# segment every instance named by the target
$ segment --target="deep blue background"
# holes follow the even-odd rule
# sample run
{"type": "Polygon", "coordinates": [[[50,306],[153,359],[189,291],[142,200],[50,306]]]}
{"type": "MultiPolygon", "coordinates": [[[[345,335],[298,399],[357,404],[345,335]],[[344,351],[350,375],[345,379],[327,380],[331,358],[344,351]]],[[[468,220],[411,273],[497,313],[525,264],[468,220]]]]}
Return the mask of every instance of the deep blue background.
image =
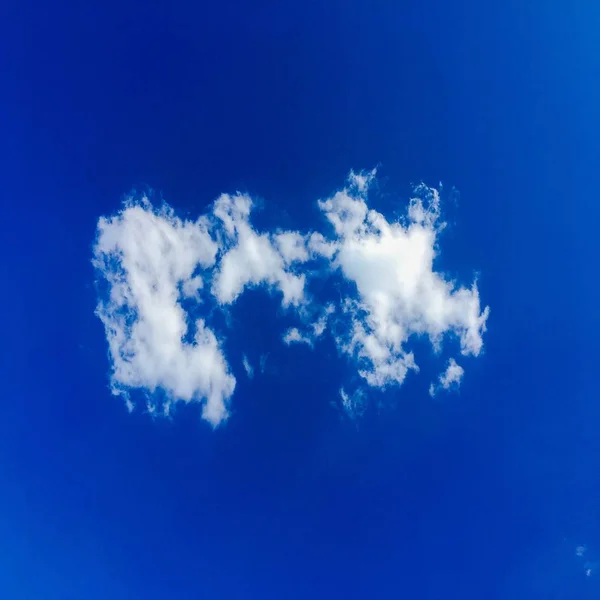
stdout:
{"type": "Polygon", "coordinates": [[[471,599],[598,598],[600,570],[587,578],[574,546],[587,543],[589,560],[600,560],[600,411],[597,387],[599,289],[597,259],[600,75],[600,9],[593,2],[359,2],[109,2],[4,2],[0,11],[1,314],[0,513],[0,597],[9,599],[382,598],[471,599]],[[242,189],[263,197],[281,226],[319,227],[315,202],[341,185],[348,170],[381,166],[381,202],[398,211],[412,182],[443,183],[460,191],[459,202],[445,207],[451,226],[442,236],[440,267],[468,282],[477,270],[482,297],[492,308],[483,357],[469,362],[460,395],[430,400],[427,376],[414,377],[356,425],[331,406],[348,371],[327,342],[317,356],[302,347],[281,351],[273,310],[277,300],[253,291],[232,311],[238,325],[227,347],[238,379],[232,420],[216,433],[200,421],[198,408],[180,408],[173,421],[154,421],[140,412],[130,415],[108,392],[108,364],[102,326],[93,313],[96,301],[90,260],[96,219],[117,209],[123,194],[141,185],[158,189],[182,214],[198,215],[219,192],[242,189]],[[249,382],[239,365],[243,350],[257,366],[260,354],[269,351],[268,373],[249,382]]]}

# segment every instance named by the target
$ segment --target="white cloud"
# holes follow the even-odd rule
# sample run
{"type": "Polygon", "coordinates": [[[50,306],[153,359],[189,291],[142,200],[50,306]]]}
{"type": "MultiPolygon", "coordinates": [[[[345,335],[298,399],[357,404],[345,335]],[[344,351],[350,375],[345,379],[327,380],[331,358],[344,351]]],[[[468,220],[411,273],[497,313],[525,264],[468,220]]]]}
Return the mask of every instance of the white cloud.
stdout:
{"type": "Polygon", "coordinates": [[[364,394],[360,389],[355,390],[352,394],[348,394],[342,387],[339,392],[341,401],[342,408],[351,419],[359,418],[364,413],[365,409],[364,394]]]}
{"type": "MultiPolygon", "coordinates": [[[[305,326],[302,332],[296,327],[289,328],[282,337],[285,344],[289,345],[293,343],[303,343],[312,347],[317,339],[323,335],[326,329],[329,318],[335,311],[334,304],[330,303],[325,306],[317,320],[305,326]]],[[[305,321],[309,319],[308,311],[302,311],[301,314],[305,321]]]]}
{"type": "MultiPolygon", "coordinates": [[[[208,215],[193,222],[179,220],[169,208],[154,209],[146,199],[136,203],[130,200],[116,217],[99,219],[93,262],[109,286],[96,311],[104,323],[112,364],[112,388],[131,402],[128,392],[136,388],[146,393],[148,410],[167,412],[174,400],[201,402],[204,418],[216,425],[227,417],[227,406],[236,384],[223,353],[221,342],[205,321],[211,310],[234,303],[247,287],[261,286],[280,295],[283,307],[294,307],[299,324],[283,334],[285,344],[304,343],[314,348],[316,340],[331,331],[339,349],[356,365],[359,374],[369,386],[401,385],[409,371],[419,371],[410,339],[426,337],[437,352],[446,338],[457,337],[463,355],[479,355],[489,309],[481,307],[476,282],[464,288],[434,269],[441,229],[438,191],[419,185],[403,220],[391,221],[368,206],[367,199],[376,171],[364,173],[351,173],[346,187],[317,204],[331,226],[329,235],[291,231],[258,232],[251,224],[252,198],[243,194],[219,196],[208,215]],[[307,291],[308,283],[318,278],[334,285],[316,285],[323,297],[315,300],[307,291]],[[203,309],[201,318],[190,317],[184,308],[203,309]]],[[[464,370],[452,360],[432,391],[459,384],[464,370]]],[[[363,397],[341,392],[342,404],[363,403],[363,397]]],[[[242,362],[248,376],[253,377],[254,369],[245,355],[242,362]]],[[[264,373],[266,358],[260,357],[260,370],[264,373]]]]}
{"type": "Polygon", "coordinates": [[[441,389],[449,390],[452,387],[458,387],[462,380],[464,373],[464,369],[456,363],[455,359],[451,358],[448,363],[446,370],[440,375],[438,385],[431,384],[429,390],[430,395],[433,396],[441,389]]]}
{"type": "Polygon", "coordinates": [[[308,345],[312,345],[312,339],[308,336],[301,333],[297,328],[294,327],[287,330],[283,336],[283,340],[285,344],[290,345],[294,343],[304,343],[308,345]]]}
{"type": "Polygon", "coordinates": [[[305,275],[293,273],[289,268],[291,264],[303,259],[302,247],[297,242],[301,236],[293,232],[281,233],[275,237],[275,244],[268,234],[259,234],[251,226],[249,219],[253,201],[247,196],[238,194],[234,196],[224,194],[215,202],[213,213],[221,222],[224,245],[229,246],[223,255],[217,268],[213,285],[213,292],[220,303],[227,304],[233,303],[246,286],[254,286],[265,284],[280,291],[283,295],[282,302],[284,306],[300,304],[304,299],[304,291],[305,275]]]}
{"type": "Polygon", "coordinates": [[[244,368],[248,377],[248,378],[252,379],[254,375],[254,369],[252,365],[250,363],[246,355],[244,355],[242,360],[244,368]]]}
{"type": "Polygon", "coordinates": [[[360,186],[356,184],[356,176],[352,173],[349,179],[350,187],[337,192],[329,199],[318,202],[319,207],[326,215],[328,219],[334,227],[336,234],[341,238],[351,235],[361,228],[368,213],[368,207],[362,197],[366,192],[364,181],[360,186]]]}
{"type": "Polygon", "coordinates": [[[434,262],[437,252],[437,236],[443,225],[439,223],[439,196],[436,190],[421,185],[416,191],[417,196],[411,200],[405,222],[390,222],[381,214],[367,207],[368,186],[375,175],[371,173],[366,175],[351,174],[347,188],[318,204],[337,233],[333,243],[338,249],[333,264],[356,289],[356,297],[347,297],[341,304],[349,324],[347,331],[337,337],[338,347],[358,361],[360,374],[370,386],[384,387],[390,384],[401,384],[409,370],[418,371],[414,356],[407,346],[411,337],[427,335],[436,350],[440,348],[444,337],[448,334],[459,336],[462,354],[478,355],[482,347],[482,335],[489,312],[488,308],[481,310],[477,286],[474,282],[469,288],[459,287],[434,270],[434,262]]]}
{"type": "MultiPolygon", "coordinates": [[[[183,296],[194,296],[201,280],[195,273],[197,269],[207,269],[214,264],[217,246],[208,233],[206,221],[201,219],[195,222],[181,221],[167,207],[155,211],[145,199],[140,203],[129,202],[119,214],[109,219],[100,218],[93,262],[109,285],[108,293],[98,304],[97,313],[104,324],[112,363],[112,386],[115,393],[125,395],[130,405],[128,389],[138,388],[151,394],[160,388],[167,396],[161,407],[167,413],[173,400],[202,402],[204,418],[215,426],[227,417],[227,404],[235,386],[235,379],[230,372],[215,334],[206,325],[203,319],[197,319],[193,325],[193,340],[183,341],[190,328],[186,314],[180,302],[183,296]]],[[[154,413],[157,409],[156,395],[148,396],[148,408],[154,413]]]]}
{"type": "Polygon", "coordinates": [[[313,336],[316,337],[320,337],[324,333],[327,326],[328,321],[330,317],[335,311],[335,307],[332,302],[326,305],[326,306],[318,320],[312,324],[313,336]]]}
{"type": "Polygon", "coordinates": [[[328,259],[332,259],[337,249],[337,244],[327,240],[321,233],[313,232],[309,237],[307,245],[312,255],[317,256],[321,256],[328,259]]]}
{"type": "Polygon", "coordinates": [[[309,254],[307,250],[305,237],[299,233],[294,231],[286,231],[275,235],[275,242],[279,250],[280,255],[282,256],[286,265],[292,264],[295,262],[306,262],[309,258],[309,254]]]}

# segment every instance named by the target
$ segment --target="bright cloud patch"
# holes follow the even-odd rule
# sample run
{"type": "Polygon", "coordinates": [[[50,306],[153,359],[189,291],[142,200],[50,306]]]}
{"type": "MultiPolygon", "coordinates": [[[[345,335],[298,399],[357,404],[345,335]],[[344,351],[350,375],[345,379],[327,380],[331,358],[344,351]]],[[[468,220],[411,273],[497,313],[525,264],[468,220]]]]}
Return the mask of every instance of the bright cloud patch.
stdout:
{"type": "Polygon", "coordinates": [[[252,228],[249,219],[253,201],[247,196],[241,195],[222,195],[214,205],[214,214],[221,223],[220,233],[225,250],[217,267],[213,288],[213,292],[220,303],[227,304],[233,303],[246,286],[265,284],[280,291],[283,296],[283,306],[300,304],[304,298],[304,274],[294,274],[289,267],[296,262],[302,262],[308,259],[308,253],[303,247],[303,238],[298,233],[292,232],[281,233],[273,237],[267,234],[259,234],[252,228]]]}
{"type": "Polygon", "coordinates": [[[489,309],[481,311],[478,291],[475,282],[470,288],[458,287],[433,270],[439,224],[439,196],[437,191],[423,186],[417,189],[418,196],[410,201],[406,222],[388,222],[382,214],[367,208],[366,195],[371,177],[351,175],[349,186],[319,205],[336,231],[338,251],[333,260],[333,267],[340,269],[344,276],[356,286],[357,296],[346,298],[342,307],[350,323],[348,335],[339,337],[338,343],[345,352],[358,360],[361,376],[372,386],[383,387],[389,384],[401,384],[409,371],[418,369],[413,353],[406,348],[411,336],[427,335],[435,348],[439,350],[445,333],[459,336],[463,354],[479,355],[482,345],[482,337],[489,309]]]}
{"type": "Polygon", "coordinates": [[[461,366],[457,364],[455,360],[451,358],[445,371],[440,375],[438,385],[431,384],[429,390],[430,395],[433,396],[441,389],[447,390],[453,387],[458,388],[464,374],[464,370],[461,366]]]}
{"type": "Polygon", "coordinates": [[[312,345],[312,341],[310,337],[301,333],[298,328],[293,327],[287,330],[283,336],[283,340],[285,344],[289,345],[297,343],[312,345]]]}
{"type": "MultiPolygon", "coordinates": [[[[203,281],[196,273],[214,265],[217,246],[208,233],[206,221],[182,222],[167,208],[156,211],[144,200],[141,204],[130,204],[116,217],[99,220],[97,241],[94,250],[94,264],[101,272],[109,284],[109,294],[98,304],[97,313],[104,324],[113,366],[112,381],[114,392],[128,396],[127,391],[136,387],[152,394],[161,389],[167,396],[161,407],[167,412],[172,400],[202,401],[204,418],[216,425],[228,415],[226,406],[235,386],[235,379],[230,372],[214,333],[199,319],[191,324],[181,305],[182,298],[194,296],[203,281]],[[186,343],[183,339],[192,326],[195,331],[193,341],[186,343]]],[[[156,398],[149,395],[149,410],[157,410],[156,398]]]]}
{"type": "MultiPolygon", "coordinates": [[[[194,222],[179,220],[170,208],[155,209],[147,200],[129,201],[115,217],[99,219],[97,240],[94,249],[94,264],[108,287],[99,302],[97,312],[104,324],[112,363],[112,384],[114,392],[125,396],[130,407],[134,406],[129,391],[141,389],[151,412],[167,412],[175,400],[200,402],[205,419],[217,426],[225,417],[236,382],[222,349],[223,344],[207,321],[211,311],[234,303],[247,288],[259,286],[280,295],[282,305],[298,322],[281,335],[285,344],[304,343],[318,351],[317,341],[331,331],[340,350],[357,365],[357,372],[369,386],[382,388],[401,384],[409,372],[419,370],[410,345],[412,338],[425,337],[440,352],[445,336],[457,337],[463,355],[479,355],[489,310],[481,308],[477,285],[459,286],[434,270],[438,236],[442,228],[438,191],[420,185],[403,220],[391,221],[368,206],[367,197],[376,172],[351,174],[346,187],[318,204],[329,226],[321,232],[276,231],[258,232],[251,223],[252,199],[244,194],[222,195],[215,202],[210,213],[194,222]],[[340,298],[313,298],[306,293],[308,283],[318,277],[345,279],[347,292],[340,298]],[[190,317],[191,308],[200,318],[190,317]]],[[[433,390],[459,384],[464,370],[452,359],[433,390]]],[[[345,408],[356,415],[364,405],[363,392],[339,393],[345,408]]],[[[242,364],[249,378],[255,372],[245,356],[242,364]]]]}

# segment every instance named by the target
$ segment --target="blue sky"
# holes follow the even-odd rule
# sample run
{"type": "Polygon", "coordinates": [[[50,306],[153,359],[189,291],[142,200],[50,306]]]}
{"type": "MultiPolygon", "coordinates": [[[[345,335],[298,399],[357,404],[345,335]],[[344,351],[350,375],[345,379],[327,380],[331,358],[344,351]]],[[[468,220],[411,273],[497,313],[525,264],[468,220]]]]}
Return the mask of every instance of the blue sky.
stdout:
{"type": "Polygon", "coordinates": [[[505,2],[495,7],[465,2],[181,3],[124,1],[94,4],[9,2],[1,18],[3,214],[0,228],[3,331],[0,448],[0,597],[9,599],[202,598],[598,598],[600,557],[600,419],[595,368],[599,291],[595,258],[600,89],[599,9],[590,3],[505,2]]]}

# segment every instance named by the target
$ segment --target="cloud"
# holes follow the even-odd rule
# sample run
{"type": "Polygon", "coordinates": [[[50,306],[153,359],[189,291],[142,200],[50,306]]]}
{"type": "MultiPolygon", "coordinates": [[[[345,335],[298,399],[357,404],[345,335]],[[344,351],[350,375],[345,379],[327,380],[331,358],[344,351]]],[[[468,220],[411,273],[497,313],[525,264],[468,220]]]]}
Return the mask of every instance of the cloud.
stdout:
{"type": "Polygon", "coordinates": [[[308,253],[306,240],[304,236],[297,232],[291,231],[287,231],[285,232],[279,233],[274,236],[275,242],[280,254],[284,260],[286,265],[290,265],[296,262],[305,262],[309,260],[309,253],[308,253]]]}
{"type": "Polygon", "coordinates": [[[312,341],[310,337],[302,334],[297,328],[294,327],[287,330],[283,336],[283,340],[285,344],[290,345],[294,343],[303,343],[308,345],[312,345],[312,341]]]}
{"type": "Polygon", "coordinates": [[[254,369],[252,365],[250,363],[246,355],[244,355],[242,360],[244,369],[249,379],[252,379],[254,376],[254,369]]]}
{"type": "Polygon", "coordinates": [[[327,326],[328,321],[330,317],[335,311],[335,307],[333,303],[328,303],[325,307],[317,321],[312,324],[312,333],[314,337],[320,337],[324,333],[327,326]]]}
{"type": "Polygon", "coordinates": [[[253,201],[247,196],[238,194],[234,196],[224,194],[215,202],[213,213],[222,225],[220,232],[223,245],[228,248],[223,254],[216,269],[213,285],[213,293],[221,304],[230,304],[235,301],[246,286],[256,286],[263,284],[282,292],[282,305],[299,305],[304,299],[304,290],[305,278],[304,274],[295,274],[290,269],[291,265],[308,259],[308,254],[303,245],[302,235],[294,232],[283,232],[276,235],[260,234],[253,229],[249,220],[253,201]]]}
{"type": "Polygon", "coordinates": [[[215,334],[200,317],[191,324],[181,304],[183,298],[194,297],[203,280],[196,270],[204,271],[214,265],[218,247],[208,232],[208,222],[202,219],[195,222],[181,221],[169,208],[153,209],[146,198],[138,203],[130,201],[121,212],[112,218],[99,220],[93,262],[108,284],[108,293],[98,302],[97,313],[104,325],[112,364],[112,388],[114,393],[125,395],[129,406],[133,406],[128,391],[136,388],[148,392],[147,405],[150,412],[168,411],[173,400],[196,401],[201,403],[204,418],[215,426],[227,417],[227,405],[235,386],[235,378],[230,372],[215,334]],[[162,390],[167,396],[158,406],[156,390],[162,390]],[[186,342],[183,338],[192,332],[194,337],[186,342]]]}
{"type": "Polygon", "coordinates": [[[352,394],[348,394],[342,387],[339,392],[340,393],[341,405],[347,416],[353,419],[361,417],[364,413],[365,409],[364,392],[359,389],[355,390],[352,394]]]}
{"type": "Polygon", "coordinates": [[[444,389],[448,389],[451,385],[460,383],[464,374],[464,369],[456,363],[456,362],[452,357],[449,361],[446,371],[440,376],[440,383],[444,389]]]}
{"type": "MultiPolygon", "coordinates": [[[[312,347],[315,341],[324,334],[329,318],[335,311],[334,305],[330,303],[325,306],[317,320],[307,325],[303,333],[296,327],[289,328],[284,334],[282,338],[285,344],[289,345],[293,343],[303,343],[312,347]]],[[[306,310],[303,314],[306,316],[306,310]]]]}
{"type": "Polygon", "coordinates": [[[458,388],[464,374],[464,369],[456,363],[455,359],[451,358],[448,363],[446,370],[440,375],[438,385],[430,384],[429,392],[432,397],[441,389],[447,390],[453,387],[458,388]]]}
{"type": "Polygon", "coordinates": [[[314,256],[320,256],[329,259],[333,257],[337,249],[336,244],[326,239],[321,233],[314,232],[308,237],[307,247],[314,256]]]}
{"type": "MultiPolygon", "coordinates": [[[[247,194],[220,195],[207,214],[194,221],[182,220],[168,207],[154,208],[147,199],[128,200],[116,216],[99,219],[93,261],[101,282],[97,313],[104,324],[112,366],[111,379],[113,392],[124,396],[129,407],[134,407],[131,390],[141,390],[148,410],[156,414],[167,413],[175,400],[201,403],[204,418],[216,426],[225,419],[236,382],[223,351],[224,342],[211,327],[210,314],[234,304],[247,288],[260,287],[281,297],[281,304],[296,323],[281,336],[286,344],[305,343],[318,352],[317,340],[329,333],[367,386],[381,388],[402,384],[408,373],[420,370],[410,344],[413,339],[428,339],[438,353],[448,337],[457,339],[463,356],[480,354],[489,309],[481,307],[476,281],[467,286],[459,285],[435,270],[439,235],[444,226],[440,217],[440,198],[436,189],[418,186],[403,218],[391,221],[368,206],[368,197],[377,172],[350,173],[346,186],[318,204],[324,218],[324,231],[259,231],[251,224],[252,200],[247,194]]],[[[452,359],[433,390],[459,384],[464,370],[452,359]]],[[[364,393],[359,390],[348,395],[343,389],[339,394],[345,407],[364,407],[364,393]]],[[[242,362],[247,375],[252,378],[254,369],[245,355],[242,362]]],[[[260,371],[265,372],[266,355],[260,358],[260,371]]]]}
{"type": "Polygon", "coordinates": [[[353,286],[356,294],[342,299],[341,308],[348,323],[347,330],[336,337],[341,350],[358,362],[360,374],[370,386],[385,387],[391,384],[401,384],[409,371],[419,371],[414,356],[407,346],[411,337],[427,336],[435,349],[439,350],[446,335],[459,337],[462,355],[478,355],[482,347],[482,337],[489,312],[488,308],[481,310],[478,290],[475,281],[469,288],[456,285],[434,270],[434,260],[437,254],[437,237],[444,225],[440,223],[439,193],[423,185],[416,188],[416,197],[411,200],[404,221],[390,222],[380,213],[367,207],[368,188],[375,175],[374,171],[368,174],[351,174],[347,187],[327,200],[319,202],[319,206],[332,226],[336,235],[332,242],[337,250],[332,263],[353,286]]]}

